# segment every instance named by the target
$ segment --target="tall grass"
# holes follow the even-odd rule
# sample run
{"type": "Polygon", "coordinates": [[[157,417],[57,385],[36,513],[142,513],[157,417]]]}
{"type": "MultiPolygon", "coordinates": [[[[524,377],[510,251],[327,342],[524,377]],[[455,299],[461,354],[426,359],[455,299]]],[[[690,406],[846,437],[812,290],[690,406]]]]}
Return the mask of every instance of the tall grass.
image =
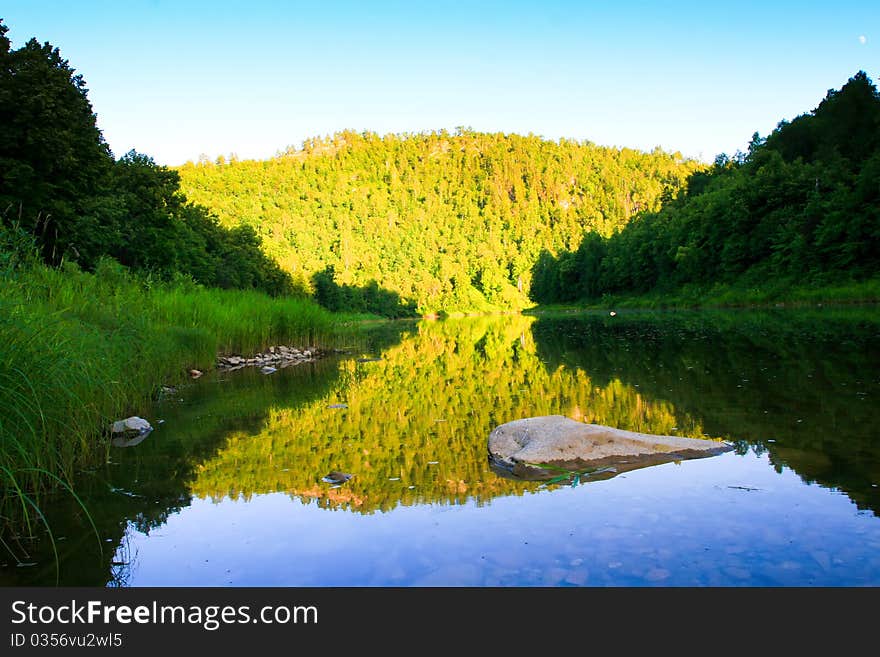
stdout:
{"type": "Polygon", "coordinates": [[[33,535],[39,525],[41,499],[58,491],[70,493],[76,471],[108,456],[107,430],[113,421],[144,411],[159,386],[182,381],[190,368],[211,369],[219,352],[252,352],[271,344],[333,346],[341,332],[340,319],[306,299],[274,299],[257,292],[206,289],[185,281],[162,283],[132,276],[122,267],[110,260],[102,262],[93,275],[69,266],[59,271],[34,262],[0,265],[0,544],[18,560],[27,554],[16,540],[18,534],[33,535]]]}

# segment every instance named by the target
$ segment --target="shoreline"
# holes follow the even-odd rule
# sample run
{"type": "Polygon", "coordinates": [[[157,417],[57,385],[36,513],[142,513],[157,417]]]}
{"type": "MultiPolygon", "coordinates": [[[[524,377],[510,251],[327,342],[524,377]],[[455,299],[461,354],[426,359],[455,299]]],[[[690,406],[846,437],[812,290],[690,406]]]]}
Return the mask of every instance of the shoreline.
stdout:
{"type": "Polygon", "coordinates": [[[872,279],[856,283],[815,287],[794,287],[783,290],[763,291],[756,289],[741,289],[717,286],[705,291],[690,289],[672,291],[665,295],[657,292],[634,296],[624,295],[608,295],[600,300],[586,300],[554,304],[540,304],[524,310],[521,313],[535,315],[556,312],[572,312],[620,310],[749,310],[797,309],[827,307],[871,306],[880,304],[880,279],[872,279]]]}

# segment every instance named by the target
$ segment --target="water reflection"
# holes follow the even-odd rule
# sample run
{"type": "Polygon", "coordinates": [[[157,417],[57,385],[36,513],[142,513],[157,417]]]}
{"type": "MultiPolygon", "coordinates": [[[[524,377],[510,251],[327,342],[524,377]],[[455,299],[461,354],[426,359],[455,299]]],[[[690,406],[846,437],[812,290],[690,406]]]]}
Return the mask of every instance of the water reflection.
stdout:
{"type": "Polygon", "coordinates": [[[326,510],[315,503],[281,493],[255,495],[246,503],[239,499],[199,500],[152,536],[130,535],[137,557],[131,564],[129,582],[135,585],[286,586],[822,586],[880,585],[880,529],[876,518],[853,513],[847,497],[816,486],[805,486],[790,469],[778,475],[768,466],[766,455],[728,453],[717,457],[646,468],[611,479],[545,494],[497,497],[488,506],[471,501],[456,506],[414,505],[369,515],[326,510]]]}
{"type": "MultiPolygon", "coordinates": [[[[876,440],[880,329],[876,310],[832,313],[681,313],[661,315],[464,318],[385,326],[350,356],[282,370],[270,376],[246,370],[200,381],[155,407],[153,435],[135,447],[113,451],[112,462],[83,476],[78,487],[100,530],[104,554],[98,555],[81,510],[62,499],[49,513],[61,552],[62,585],[241,584],[339,585],[444,583],[457,582],[454,571],[476,584],[546,584],[548,573],[533,573],[536,556],[524,546],[539,543],[573,563],[553,584],[719,582],[709,571],[678,580],[661,553],[652,571],[635,562],[646,546],[634,528],[657,521],[656,532],[687,563],[695,544],[753,516],[769,524],[796,521],[768,516],[768,479],[793,470],[803,481],[842,491],[862,509],[879,510],[880,446],[876,440]],[[523,417],[556,414],[633,431],[735,440],[739,452],[712,459],[717,464],[669,464],[578,487],[576,498],[570,485],[544,495],[545,485],[502,478],[489,468],[485,440],[493,426],[523,417]],[[685,528],[687,513],[713,514],[716,503],[731,496],[742,506],[737,517],[722,516],[685,528]],[[589,544],[633,557],[611,568],[589,544]],[[269,561],[264,572],[241,562],[249,552],[269,561]],[[333,470],[353,475],[341,484],[321,480],[333,470]],[[745,457],[761,476],[743,477],[745,457]],[[646,502],[644,486],[663,486],[646,502]],[[569,527],[574,512],[583,513],[574,529],[569,527]],[[613,507],[599,511],[603,495],[613,507]],[[511,549],[510,531],[522,539],[511,549]],[[357,560],[339,552],[356,548],[357,560]],[[594,575],[582,575],[589,562],[594,575]]],[[[36,568],[0,568],[2,583],[55,584],[52,557],[36,554],[36,568]]],[[[786,503],[820,509],[816,490],[786,484],[786,503]]],[[[740,530],[738,554],[769,546],[764,528],[740,530]]],[[[844,541],[853,529],[837,501],[833,524],[844,541]]],[[[860,563],[870,583],[879,569],[863,554],[846,563],[860,563]]],[[[877,541],[877,522],[859,536],[877,541]]],[[[771,505],[783,514],[781,498],[771,505]]]]}
{"type": "Polygon", "coordinates": [[[777,471],[789,466],[806,481],[844,490],[860,508],[880,512],[880,442],[877,438],[880,413],[880,313],[876,308],[730,313],[726,312],[634,313],[614,317],[588,316],[542,320],[533,325],[539,356],[552,368],[586,368],[600,386],[620,378],[652,399],[666,399],[679,414],[700,418],[701,428],[709,434],[738,442],[740,451],[766,452],[777,471]]]}
{"type": "Polygon", "coordinates": [[[669,433],[675,426],[682,435],[702,435],[699,424],[691,416],[676,414],[669,403],[649,398],[617,379],[597,383],[585,369],[545,368],[534,345],[530,317],[512,316],[503,318],[472,318],[420,323],[417,332],[376,359],[351,359],[340,364],[340,375],[329,395],[302,408],[272,408],[259,436],[242,433],[230,435],[223,450],[197,467],[190,488],[196,496],[217,499],[278,492],[315,500],[324,508],[342,508],[367,514],[419,503],[460,504],[472,499],[479,504],[502,495],[518,495],[539,488],[534,482],[516,481],[497,476],[487,462],[486,437],[495,425],[526,416],[560,414],[588,421],[657,433],[669,433]],[[329,486],[321,479],[329,470],[354,474],[341,486],[329,486]]]}

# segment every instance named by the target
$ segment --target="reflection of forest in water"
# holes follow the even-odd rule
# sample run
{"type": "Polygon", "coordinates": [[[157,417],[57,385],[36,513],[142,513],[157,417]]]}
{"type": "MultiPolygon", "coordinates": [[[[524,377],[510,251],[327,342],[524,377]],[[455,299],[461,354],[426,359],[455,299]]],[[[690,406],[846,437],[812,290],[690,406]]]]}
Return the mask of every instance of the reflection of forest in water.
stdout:
{"type": "Polygon", "coordinates": [[[537,320],[524,316],[469,318],[419,323],[417,330],[375,362],[344,361],[331,395],[297,409],[273,408],[259,437],[239,433],[228,438],[225,448],[199,467],[190,488],[199,496],[220,497],[282,491],[319,500],[322,505],[372,512],[401,504],[482,502],[498,495],[519,494],[536,486],[497,478],[486,463],[485,439],[495,425],[522,417],[554,414],[646,433],[723,437],[760,452],[767,450],[773,465],[791,467],[805,479],[844,490],[860,505],[877,509],[880,449],[875,437],[878,378],[878,332],[875,313],[857,310],[831,312],[633,314],[614,317],[593,315],[537,320]],[[341,488],[328,488],[317,479],[331,469],[349,472],[356,476],[341,488]],[[328,408],[344,402],[346,409],[328,408]]]}
{"type": "MultiPolygon", "coordinates": [[[[62,584],[104,584],[111,569],[107,546],[120,544],[129,525],[147,534],[196,497],[218,500],[278,492],[321,506],[369,514],[403,505],[485,503],[493,498],[535,491],[539,484],[508,480],[490,471],[486,456],[486,439],[493,426],[521,417],[554,414],[650,433],[719,437],[737,441],[741,450],[768,451],[772,464],[793,468],[803,479],[842,489],[862,508],[879,509],[880,447],[875,438],[880,330],[874,311],[833,312],[624,314],[613,317],[593,315],[536,318],[516,315],[390,324],[371,334],[357,355],[282,370],[269,377],[252,370],[219,375],[180,390],[180,396],[157,405],[155,417],[165,420],[149,439],[132,449],[113,451],[112,463],[84,476],[78,487],[106,542],[104,558],[96,557],[95,539],[78,508],[63,499],[50,515],[60,546],[62,584]],[[320,481],[332,469],[355,475],[339,488],[320,481]],[[358,360],[358,355],[382,357],[358,360]]],[[[49,556],[37,568],[0,570],[20,583],[54,583],[54,567],[49,556]]]]}
{"type": "Polygon", "coordinates": [[[519,494],[538,485],[505,479],[492,472],[487,461],[486,438],[494,426],[520,417],[560,414],[592,422],[657,433],[669,433],[676,425],[682,434],[701,435],[699,426],[688,417],[677,417],[669,403],[649,400],[639,390],[614,379],[598,385],[584,369],[546,368],[536,354],[531,328],[534,318],[517,316],[466,318],[420,323],[415,333],[385,352],[380,360],[364,362],[349,360],[340,363],[340,375],[330,395],[300,408],[272,408],[260,435],[241,432],[229,436],[223,449],[198,467],[190,488],[195,495],[216,498],[280,491],[317,500],[325,507],[343,507],[365,513],[416,503],[459,504],[471,498],[479,503],[500,495],[519,494]],[[355,475],[339,489],[323,484],[319,478],[332,469],[355,475]]]}
{"type": "Polygon", "coordinates": [[[637,388],[650,399],[665,399],[683,416],[696,417],[707,434],[738,442],[739,450],[765,451],[777,470],[788,466],[805,481],[843,490],[860,508],[880,512],[880,438],[877,434],[880,412],[880,310],[869,308],[723,312],[634,313],[615,317],[584,316],[541,320],[532,325],[539,356],[551,368],[585,368],[599,387],[617,379],[637,388]]]}

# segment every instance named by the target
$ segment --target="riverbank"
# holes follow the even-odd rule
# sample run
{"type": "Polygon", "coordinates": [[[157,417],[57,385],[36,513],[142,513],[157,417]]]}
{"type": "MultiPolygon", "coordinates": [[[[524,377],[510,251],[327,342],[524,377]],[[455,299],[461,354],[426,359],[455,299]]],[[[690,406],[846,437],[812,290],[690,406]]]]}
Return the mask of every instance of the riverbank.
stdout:
{"type": "Polygon", "coordinates": [[[789,281],[753,284],[715,284],[711,286],[687,286],[671,291],[654,291],[640,295],[620,295],[606,294],[600,299],[594,299],[577,302],[540,305],[524,310],[524,314],[537,314],[586,310],[651,309],[678,309],[804,307],[826,304],[867,304],[880,302],[880,278],[830,284],[810,285],[795,284],[789,281]]]}
{"type": "Polygon", "coordinates": [[[189,379],[191,370],[208,371],[216,367],[220,356],[232,353],[256,353],[270,345],[298,345],[302,350],[333,349],[356,323],[349,317],[328,312],[307,298],[275,298],[253,291],[207,289],[185,280],[165,283],[131,275],[125,268],[106,260],[92,275],[70,266],[59,270],[32,263],[0,272],[0,478],[2,485],[0,512],[6,525],[22,522],[32,536],[37,530],[41,497],[48,491],[67,487],[77,471],[106,459],[109,442],[106,434],[113,421],[142,412],[162,388],[189,379]]]}

